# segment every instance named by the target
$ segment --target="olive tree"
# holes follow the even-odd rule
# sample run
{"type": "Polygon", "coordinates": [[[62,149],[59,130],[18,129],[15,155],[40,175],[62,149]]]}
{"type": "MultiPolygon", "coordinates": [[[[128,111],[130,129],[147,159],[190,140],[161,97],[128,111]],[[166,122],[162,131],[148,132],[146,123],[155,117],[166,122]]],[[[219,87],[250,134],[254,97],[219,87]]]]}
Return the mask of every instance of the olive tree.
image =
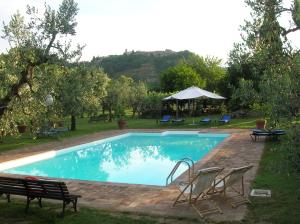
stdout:
{"type": "MultiPolygon", "coordinates": [[[[291,114],[287,105],[294,96],[295,92],[292,91],[296,82],[292,80],[292,69],[295,63],[295,56],[299,54],[299,51],[292,48],[288,40],[288,33],[300,31],[299,20],[300,11],[299,8],[299,0],[294,0],[294,3],[289,7],[283,6],[282,0],[245,0],[246,4],[252,9],[252,18],[242,27],[243,33],[243,42],[236,46],[235,50],[231,55],[229,73],[233,71],[237,76],[238,81],[240,77],[253,82],[253,86],[259,94],[258,102],[264,110],[265,113],[270,117],[272,122],[276,123],[279,117],[288,116],[291,114]],[[287,15],[290,16],[290,26],[286,27],[279,22],[278,17],[287,15]],[[243,54],[236,54],[238,49],[242,49],[243,54]]],[[[239,83],[237,80],[235,83],[239,83]]]]}
{"type": "Polygon", "coordinates": [[[139,117],[140,116],[142,107],[143,107],[144,100],[147,95],[148,90],[147,89],[146,85],[142,82],[137,82],[139,83],[133,83],[133,85],[131,87],[129,97],[129,105],[132,109],[133,114],[132,115],[133,118],[137,112],[139,117]]]}
{"type": "Polygon", "coordinates": [[[27,20],[18,12],[12,16],[9,23],[3,25],[3,38],[9,42],[10,48],[6,54],[1,55],[0,82],[1,87],[0,96],[0,117],[1,129],[9,131],[15,122],[14,117],[26,117],[30,120],[36,119],[46,110],[44,100],[46,95],[54,89],[56,77],[55,73],[66,61],[74,59],[81,54],[82,47],[78,45],[73,51],[71,41],[68,37],[76,34],[75,29],[77,23],[75,19],[78,12],[78,8],[77,3],[72,0],[63,0],[57,11],[46,5],[43,15],[39,14],[36,8],[28,6],[26,14],[28,18],[27,20]],[[19,116],[10,116],[14,114],[19,116]]]}
{"type": "Polygon", "coordinates": [[[103,104],[104,108],[108,110],[109,114],[109,121],[112,121],[113,117],[117,117],[119,118],[125,115],[125,108],[130,106],[129,105],[129,99],[131,98],[131,94],[132,86],[134,82],[132,78],[123,75],[118,78],[119,79],[111,79],[107,88],[107,95],[105,99],[103,100],[103,104]]]}
{"type": "Polygon", "coordinates": [[[109,80],[108,76],[101,70],[95,69],[87,69],[83,67],[75,67],[73,68],[65,69],[65,72],[58,84],[56,98],[58,99],[59,105],[63,115],[69,115],[71,118],[71,130],[76,130],[76,117],[84,113],[93,110],[101,110],[101,103],[103,99],[106,95],[106,88],[108,84],[109,80]]]}

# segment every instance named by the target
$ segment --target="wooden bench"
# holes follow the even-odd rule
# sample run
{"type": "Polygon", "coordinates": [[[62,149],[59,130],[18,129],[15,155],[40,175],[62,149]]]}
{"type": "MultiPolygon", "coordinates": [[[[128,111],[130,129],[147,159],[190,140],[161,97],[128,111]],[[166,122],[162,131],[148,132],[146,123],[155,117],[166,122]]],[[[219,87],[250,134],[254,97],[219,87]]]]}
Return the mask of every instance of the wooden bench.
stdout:
{"type": "Polygon", "coordinates": [[[59,200],[63,201],[63,207],[62,214],[64,215],[66,205],[72,203],[75,213],[77,210],[77,200],[82,196],[70,194],[66,185],[64,182],[55,181],[51,180],[39,180],[18,178],[8,177],[0,177],[0,196],[4,194],[6,195],[8,202],[10,202],[10,195],[18,195],[27,197],[27,201],[25,211],[26,212],[28,211],[30,202],[35,199],[37,199],[40,207],[42,207],[42,198],[50,199],[59,200]]]}

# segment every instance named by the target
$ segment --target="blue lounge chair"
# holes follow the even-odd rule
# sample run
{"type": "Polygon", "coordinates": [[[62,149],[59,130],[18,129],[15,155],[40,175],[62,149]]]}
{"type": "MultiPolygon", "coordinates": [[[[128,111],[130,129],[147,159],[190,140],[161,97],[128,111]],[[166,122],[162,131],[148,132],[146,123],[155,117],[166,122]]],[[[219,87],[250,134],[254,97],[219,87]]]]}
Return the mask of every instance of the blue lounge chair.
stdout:
{"type": "Polygon", "coordinates": [[[257,141],[259,138],[260,137],[266,137],[271,136],[271,133],[268,131],[264,129],[253,129],[251,135],[250,133],[251,138],[253,141],[257,141]]]}
{"type": "Polygon", "coordinates": [[[272,130],[270,131],[274,140],[278,140],[279,136],[284,135],[286,135],[286,131],[284,130],[278,129],[274,129],[276,130],[272,130]]]}
{"type": "Polygon", "coordinates": [[[184,122],[185,120],[181,118],[177,118],[179,119],[174,119],[172,120],[172,124],[176,125],[183,124],[184,124],[184,122]]]}
{"type": "Polygon", "coordinates": [[[171,119],[171,115],[164,115],[160,121],[160,123],[166,123],[170,122],[171,119]]]}
{"type": "Polygon", "coordinates": [[[278,137],[282,135],[285,135],[286,133],[286,131],[279,129],[270,130],[260,129],[253,129],[251,134],[250,135],[253,141],[257,141],[259,138],[260,137],[272,137],[274,141],[275,140],[278,140],[278,137]]]}
{"type": "Polygon", "coordinates": [[[69,128],[67,127],[59,127],[55,128],[51,128],[50,130],[58,133],[63,133],[69,131],[69,128]]]}
{"type": "Polygon", "coordinates": [[[51,129],[47,130],[40,130],[36,133],[37,137],[58,137],[58,132],[54,130],[50,130],[51,129]]]}
{"type": "Polygon", "coordinates": [[[209,118],[205,118],[200,121],[202,123],[210,123],[211,121],[211,119],[209,118]]]}
{"type": "Polygon", "coordinates": [[[227,123],[231,120],[231,116],[229,115],[223,115],[219,121],[219,122],[223,123],[227,123]]]}

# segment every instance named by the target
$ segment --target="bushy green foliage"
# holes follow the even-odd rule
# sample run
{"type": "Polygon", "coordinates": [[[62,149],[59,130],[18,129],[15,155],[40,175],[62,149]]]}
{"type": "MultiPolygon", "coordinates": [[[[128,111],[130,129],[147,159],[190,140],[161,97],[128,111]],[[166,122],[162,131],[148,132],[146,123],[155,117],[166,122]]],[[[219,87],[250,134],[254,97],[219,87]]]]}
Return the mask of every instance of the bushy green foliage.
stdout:
{"type": "Polygon", "coordinates": [[[230,85],[231,88],[229,88],[225,89],[225,96],[229,98],[231,97],[232,92],[234,88],[238,88],[239,86],[240,79],[251,80],[253,83],[253,88],[258,91],[258,87],[260,79],[259,75],[255,72],[254,63],[251,59],[251,54],[248,50],[244,43],[242,44],[235,43],[233,48],[230,52],[228,62],[228,74],[226,78],[225,85],[226,86],[230,85]]]}
{"type": "Polygon", "coordinates": [[[224,115],[228,113],[228,110],[224,102],[220,105],[220,111],[221,115],[224,115]]]}
{"type": "Polygon", "coordinates": [[[300,124],[295,124],[297,125],[293,125],[289,130],[287,137],[287,139],[283,145],[281,146],[282,150],[286,150],[287,151],[286,156],[286,158],[290,164],[296,171],[300,173],[300,137],[299,139],[300,133],[300,124]]]}
{"type": "Polygon", "coordinates": [[[195,54],[191,54],[191,55],[182,61],[182,63],[184,63],[194,69],[196,72],[200,77],[200,79],[204,80],[205,86],[204,84],[206,90],[213,92],[220,92],[220,87],[219,85],[222,79],[224,79],[227,74],[226,73],[226,69],[222,67],[222,60],[218,58],[214,57],[208,57],[210,56],[205,57],[205,58],[195,54]]]}
{"type": "Polygon", "coordinates": [[[239,85],[237,88],[233,86],[231,87],[233,88],[231,97],[230,102],[231,108],[234,109],[240,109],[238,108],[246,109],[250,109],[251,106],[256,102],[257,102],[259,96],[258,95],[257,91],[254,89],[253,82],[252,80],[246,80],[242,78],[239,81],[239,85]]]}
{"type": "Polygon", "coordinates": [[[178,91],[193,86],[203,87],[205,86],[205,82],[197,73],[193,68],[184,63],[180,63],[174,67],[170,68],[161,75],[161,87],[163,91],[168,92],[178,91]]]}
{"type": "MultiPolygon", "coordinates": [[[[239,89],[240,79],[251,80],[253,89],[258,93],[259,97],[257,97],[253,103],[259,104],[264,109],[263,113],[267,115],[274,126],[278,122],[280,117],[284,117],[291,116],[290,103],[297,95],[296,91],[290,91],[296,89],[295,85],[298,81],[300,76],[296,77],[291,70],[298,63],[294,60],[297,54],[290,46],[286,36],[288,33],[296,31],[300,29],[296,23],[290,25],[295,28],[288,28],[282,27],[278,20],[284,11],[292,11],[293,7],[289,8],[285,8],[281,0],[269,0],[265,1],[253,0],[246,0],[247,5],[252,9],[252,19],[243,26],[243,43],[235,45],[235,49],[231,53],[229,63],[229,80],[235,88],[231,88],[238,94],[232,93],[234,101],[239,93],[242,96],[246,95],[241,92],[235,90],[239,89]]],[[[241,107],[246,106],[242,102],[241,107]]]]}
{"type": "Polygon", "coordinates": [[[71,50],[71,40],[67,37],[75,34],[75,28],[77,24],[75,20],[78,10],[77,4],[72,0],[63,0],[58,10],[54,10],[45,4],[45,10],[43,15],[37,12],[36,8],[28,6],[26,19],[18,12],[12,16],[10,22],[3,25],[3,38],[7,40],[11,47],[7,54],[1,55],[0,76],[0,84],[1,88],[0,93],[0,128],[7,134],[14,132],[17,123],[24,123],[34,129],[45,119],[47,110],[45,103],[45,96],[53,91],[63,70],[63,64],[68,60],[73,59],[80,54],[82,47],[78,46],[75,50],[71,50]]]}
{"type": "Polygon", "coordinates": [[[125,114],[125,109],[131,107],[133,111],[133,117],[136,113],[140,114],[144,98],[147,94],[147,88],[145,84],[141,82],[137,83],[131,78],[127,76],[121,76],[117,79],[112,79],[109,83],[107,90],[107,95],[103,101],[103,106],[105,110],[108,110],[109,114],[109,120],[111,121],[113,117],[122,118],[125,114]]]}
{"type": "Polygon", "coordinates": [[[105,73],[101,70],[95,69],[91,70],[81,67],[76,67],[72,68],[65,68],[63,76],[59,80],[55,93],[56,97],[56,105],[58,105],[55,112],[61,111],[61,116],[66,116],[70,115],[72,119],[71,124],[71,130],[76,130],[76,117],[84,113],[85,112],[90,113],[94,111],[100,110],[102,101],[106,95],[106,88],[108,84],[109,79],[105,73]]]}
{"type": "Polygon", "coordinates": [[[299,30],[300,24],[300,0],[295,0],[292,2],[294,2],[292,10],[292,17],[294,22],[298,28],[299,30]]]}
{"type": "Polygon", "coordinates": [[[171,91],[177,91],[182,90],[188,87],[197,86],[201,88],[205,88],[210,91],[215,92],[219,92],[220,88],[220,82],[224,79],[226,75],[226,71],[221,65],[221,60],[217,58],[212,57],[208,57],[204,58],[199,56],[195,54],[190,54],[187,58],[182,60],[175,66],[170,68],[161,74],[160,79],[161,86],[161,90],[166,92],[171,91]]]}
{"type": "Polygon", "coordinates": [[[129,96],[129,105],[132,109],[132,117],[134,117],[136,113],[140,116],[143,105],[146,97],[147,97],[148,91],[147,86],[142,82],[137,82],[139,83],[134,83],[131,87],[130,93],[129,96]]]}
{"type": "Polygon", "coordinates": [[[144,118],[159,118],[161,115],[161,110],[163,101],[162,100],[166,97],[170,95],[171,94],[166,93],[156,92],[149,92],[147,96],[144,99],[143,104],[141,110],[141,116],[144,118]]]}
{"type": "MultiPolygon", "coordinates": [[[[30,127],[31,132],[34,132],[44,123],[47,118],[49,107],[48,109],[45,103],[45,98],[55,87],[62,73],[61,66],[48,64],[46,63],[35,68],[34,73],[35,77],[34,82],[25,83],[18,88],[17,95],[10,100],[5,109],[6,109],[0,119],[0,129],[4,130],[4,134],[17,134],[17,125],[21,124],[30,127]]],[[[18,82],[20,78],[19,73],[22,62],[15,59],[19,54],[19,50],[15,51],[12,49],[8,54],[2,55],[1,60],[2,61],[0,79],[1,86],[0,97],[2,100],[6,99],[11,90],[18,82]]]]}

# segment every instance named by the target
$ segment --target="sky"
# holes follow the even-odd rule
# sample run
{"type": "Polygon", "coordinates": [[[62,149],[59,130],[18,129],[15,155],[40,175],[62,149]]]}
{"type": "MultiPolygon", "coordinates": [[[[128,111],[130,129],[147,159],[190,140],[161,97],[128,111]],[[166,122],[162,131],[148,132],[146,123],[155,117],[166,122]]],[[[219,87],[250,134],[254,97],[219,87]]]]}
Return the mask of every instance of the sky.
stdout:
{"type": "MultiPolygon", "coordinates": [[[[134,0],[77,0],[79,11],[77,18],[78,25],[76,29],[77,33],[74,39],[75,43],[85,44],[86,46],[83,51],[82,60],[91,60],[93,56],[103,56],[119,54],[123,54],[126,48],[129,51],[150,51],[170,49],[174,51],[188,50],[202,56],[214,56],[220,58],[225,62],[227,61],[229,52],[233,47],[233,43],[241,41],[240,33],[240,25],[243,25],[245,19],[249,18],[249,8],[247,8],[243,0],[134,0]]],[[[0,0],[0,21],[8,22],[11,15],[18,10],[24,14],[27,4],[43,9],[44,0],[0,0]]],[[[9,47],[7,41],[0,39],[0,52],[5,52],[9,47]]],[[[48,0],[47,3],[54,8],[58,7],[60,0],[48,0]]],[[[291,37],[294,43],[300,39],[300,34],[291,37]]],[[[295,45],[300,47],[300,42],[295,45]]]]}

